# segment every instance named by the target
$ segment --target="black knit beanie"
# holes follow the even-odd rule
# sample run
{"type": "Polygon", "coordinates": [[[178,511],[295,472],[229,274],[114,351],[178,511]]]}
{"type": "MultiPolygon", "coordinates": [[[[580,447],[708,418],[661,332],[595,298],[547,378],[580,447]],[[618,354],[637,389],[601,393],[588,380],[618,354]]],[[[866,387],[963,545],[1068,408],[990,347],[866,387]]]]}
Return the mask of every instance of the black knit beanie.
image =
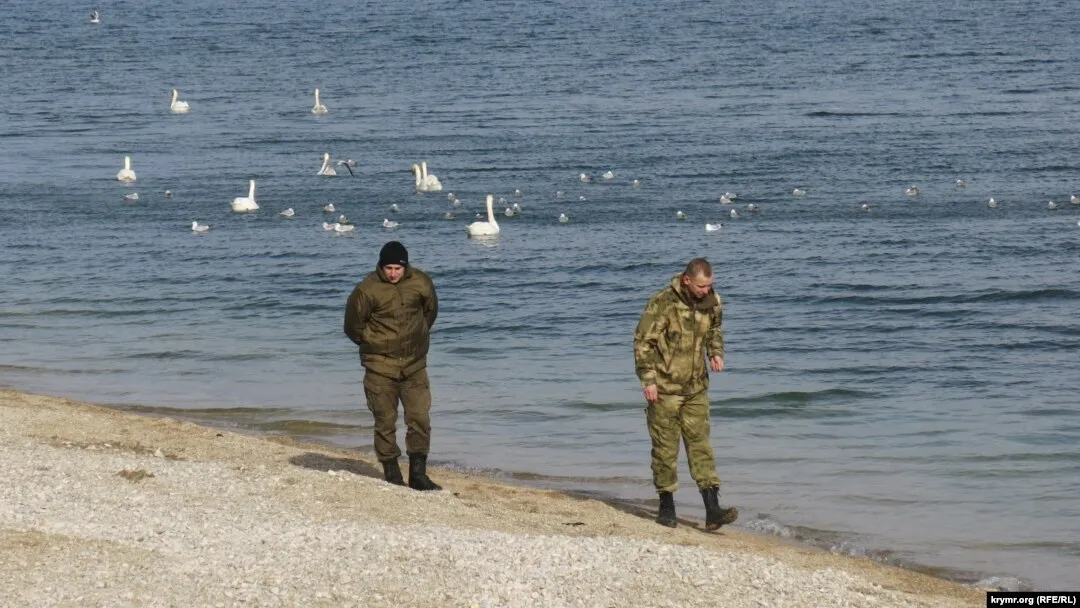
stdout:
{"type": "Polygon", "coordinates": [[[382,248],[379,255],[378,268],[391,264],[397,264],[403,266],[408,266],[408,252],[404,245],[397,241],[389,241],[382,248]]]}

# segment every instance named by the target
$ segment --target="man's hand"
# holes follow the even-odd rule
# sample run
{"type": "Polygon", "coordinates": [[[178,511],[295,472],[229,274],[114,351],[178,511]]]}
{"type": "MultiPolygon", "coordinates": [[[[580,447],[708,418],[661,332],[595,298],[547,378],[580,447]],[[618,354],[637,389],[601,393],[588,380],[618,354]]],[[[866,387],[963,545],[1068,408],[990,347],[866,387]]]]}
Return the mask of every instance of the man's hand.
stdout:
{"type": "Polygon", "coordinates": [[[711,368],[713,372],[718,372],[722,371],[724,367],[724,363],[723,359],[719,356],[713,356],[710,360],[711,368]]]}
{"type": "Polygon", "coordinates": [[[646,401],[650,403],[655,402],[658,398],[658,390],[656,384],[651,384],[643,388],[643,393],[646,401]]]}

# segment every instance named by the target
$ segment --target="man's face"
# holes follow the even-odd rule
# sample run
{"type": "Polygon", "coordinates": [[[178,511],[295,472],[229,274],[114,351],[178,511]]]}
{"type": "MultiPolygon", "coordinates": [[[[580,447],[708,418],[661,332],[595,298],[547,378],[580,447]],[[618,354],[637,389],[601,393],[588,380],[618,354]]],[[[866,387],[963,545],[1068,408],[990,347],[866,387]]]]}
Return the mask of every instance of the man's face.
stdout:
{"type": "Polygon", "coordinates": [[[712,291],[713,285],[713,277],[698,276],[692,277],[684,275],[681,282],[694,299],[699,300],[703,299],[712,291]]]}
{"type": "Polygon", "coordinates": [[[403,265],[395,264],[386,264],[382,269],[388,281],[392,284],[398,283],[404,277],[405,268],[403,265]]]}

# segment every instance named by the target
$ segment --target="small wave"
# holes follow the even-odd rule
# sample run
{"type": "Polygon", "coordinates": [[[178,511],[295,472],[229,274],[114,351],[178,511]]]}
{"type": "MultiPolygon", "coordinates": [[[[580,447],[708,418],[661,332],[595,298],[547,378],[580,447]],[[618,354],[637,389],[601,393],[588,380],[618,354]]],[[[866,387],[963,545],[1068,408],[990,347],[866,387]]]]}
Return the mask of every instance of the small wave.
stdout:
{"type": "Polygon", "coordinates": [[[830,111],[815,111],[803,114],[808,117],[824,117],[828,118],[835,117],[843,118],[862,117],[872,117],[905,116],[901,113],[889,112],[875,113],[877,112],[852,112],[830,111]]]}
{"type": "Polygon", "coordinates": [[[750,397],[740,397],[718,400],[714,405],[733,406],[749,406],[761,404],[776,405],[776,404],[801,405],[818,402],[849,402],[855,400],[872,399],[880,396],[871,392],[848,389],[826,389],[818,391],[790,391],[766,394],[750,397]]]}

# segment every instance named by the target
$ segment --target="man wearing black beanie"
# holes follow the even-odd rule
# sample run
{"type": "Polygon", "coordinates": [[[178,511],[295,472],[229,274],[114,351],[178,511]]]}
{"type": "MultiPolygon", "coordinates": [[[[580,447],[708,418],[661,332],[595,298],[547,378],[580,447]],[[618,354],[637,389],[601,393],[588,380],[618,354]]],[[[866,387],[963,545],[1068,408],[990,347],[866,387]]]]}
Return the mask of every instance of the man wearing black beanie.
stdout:
{"type": "Polygon", "coordinates": [[[396,485],[406,485],[398,461],[401,454],[396,437],[397,405],[401,401],[406,427],[406,451],[409,458],[409,487],[418,490],[441,490],[426,474],[426,462],[430,445],[430,418],[431,396],[426,368],[430,329],[437,318],[438,302],[433,282],[427,274],[409,264],[407,248],[399,241],[389,241],[382,247],[376,269],[355,286],[347,302],[344,323],[344,332],[359,348],[360,359],[365,371],[363,382],[367,404],[374,417],[374,450],[383,467],[385,480],[396,485]]]}

